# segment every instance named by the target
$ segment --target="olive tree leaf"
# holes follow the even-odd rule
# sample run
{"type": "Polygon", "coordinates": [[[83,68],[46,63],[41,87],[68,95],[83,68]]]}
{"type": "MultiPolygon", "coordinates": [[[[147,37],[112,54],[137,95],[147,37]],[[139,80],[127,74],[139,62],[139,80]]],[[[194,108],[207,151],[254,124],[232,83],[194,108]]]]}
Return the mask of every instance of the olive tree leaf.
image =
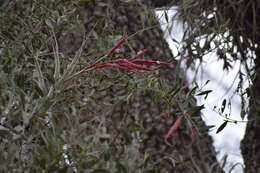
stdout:
{"type": "Polygon", "coordinates": [[[225,122],[221,124],[221,126],[217,129],[216,134],[222,131],[226,126],[228,122],[229,121],[225,121],[225,122]]]}

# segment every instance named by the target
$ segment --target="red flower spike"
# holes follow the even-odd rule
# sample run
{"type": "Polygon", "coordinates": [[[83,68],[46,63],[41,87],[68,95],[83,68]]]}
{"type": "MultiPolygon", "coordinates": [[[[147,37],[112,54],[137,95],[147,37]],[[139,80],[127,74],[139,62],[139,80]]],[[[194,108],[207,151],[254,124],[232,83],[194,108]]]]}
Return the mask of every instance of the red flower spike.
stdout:
{"type": "Polygon", "coordinates": [[[127,34],[126,36],[123,37],[109,52],[108,50],[107,56],[109,56],[114,53],[114,51],[120,47],[121,45],[125,43],[125,42],[128,38],[127,34]]]}
{"type": "Polygon", "coordinates": [[[175,122],[170,128],[167,134],[167,136],[166,134],[164,138],[166,139],[166,140],[173,136],[176,131],[180,125],[182,121],[182,117],[178,117],[178,118],[175,122]]]}
{"type": "Polygon", "coordinates": [[[125,61],[124,63],[119,64],[120,66],[130,68],[130,69],[141,70],[153,72],[154,72],[156,71],[142,66],[140,65],[138,65],[129,61],[125,61]]]}
{"type": "Polygon", "coordinates": [[[170,63],[164,62],[151,60],[140,59],[132,61],[132,62],[136,64],[147,65],[155,66],[166,65],[173,65],[170,63]]]}
{"type": "Polygon", "coordinates": [[[121,68],[126,71],[130,73],[134,73],[135,74],[140,75],[135,69],[131,67],[131,68],[123,65],[122,67],[122,65],[118,65],[119,68],[121,68]]]}
{"type": "MultiPolygon", "coordinates": [[[[151,72],[155,72],[155,70],[142,66],[143,65],[152,66],[169,65],[173,65],[170,63],[164,62],[151,60],[141,59],[137,59],[147,53],[147,51],[149,50],[145,49],[141,51],[137,54],[137,55],[129,59],[121,59],[113,60],[103,63],[99,64],[95,64],[88,66],[84,67],[80,72],[85,72],[83,71],[91,70],[99,68],[114,67],[118,67],[123,69],[129,72],[137,73],[138,70],[148,71],[151,72]]],[[[129,37],[125,36],[105,55],[109,56],[118,48],[123,44],[125,43],[125,42],[128,38],[129,37]]]]}
{"type": "Polygon", "coordinates": [[[140,57],[141,57],[148,52],[148,49],[145,49],[141,51],[137,53],[138,54],[133,57],[129,59],[131,61],[140,57]]]}
{"type": "Polygon", "coordinates": [[[130,61],[126,59],[119,59],[115,60],[109,61],[111,63],[126,63],[130,61]]]}

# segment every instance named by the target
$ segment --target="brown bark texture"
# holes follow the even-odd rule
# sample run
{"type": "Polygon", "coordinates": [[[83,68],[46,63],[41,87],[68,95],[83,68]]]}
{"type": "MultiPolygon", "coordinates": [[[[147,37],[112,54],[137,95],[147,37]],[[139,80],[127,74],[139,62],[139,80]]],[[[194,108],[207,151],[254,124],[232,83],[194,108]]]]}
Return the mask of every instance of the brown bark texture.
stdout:
{"type": "MultiPolygon", "coordinates": [[[[244,168],[245,173],[256,173],[260,172],[260,164],[259,166],[260,160],[260,125],[259,127],[260,119],[260,67],[260,51],[259,46],[256,52],[257,57],[255,61],[255,71],[256,75],[254,79],[253,80],[253,85],[251,89],[251,97],[249,103],[250,108],[246,130],[244,138],[242,141],[241,146],[242,154],[244,159],[245,169],[244,168]]],[[[259,42],[257,43],[260,43],[260,39],[259,42]]]]}
{"type": "Polygon", "coordinates": [[[223,10],[223,15],[228,17],[232,19],[232,21],[236,21],[233,29],[235,37],[236,43],[241,53],[242,58],[246,60],[250,59],[254,59],[255,64],[254,69],[254,74],[251,79],[252,81],[252,85],[249,89],[250,91],[249,108],[248,121],[244,138],[241,143],[241,148],[245,166],[244,171],[246,173],[256,173],[260,172],[260,129],[259,125],[260,121],[260,77],[260,50],[259,46],[260,42],[260,35],[259,31],[260,25],[260,2],[256,0],[251,0],[249,1],[244,1],[240,3],[234,5],[233,7],[227,6],[227,10],[223,10]],[[253,51],[255,52],[256,58],[248,56],[248,48],[251,48],[250,42],[258,45],[253,51]],[[244,41],[237,39],[242,36],[244,41]],[[244,17],[240,18],[235,16],[238,16],[237,14],[244,17]],[[235,20],[237,18],[240,20],[235,20]]]}

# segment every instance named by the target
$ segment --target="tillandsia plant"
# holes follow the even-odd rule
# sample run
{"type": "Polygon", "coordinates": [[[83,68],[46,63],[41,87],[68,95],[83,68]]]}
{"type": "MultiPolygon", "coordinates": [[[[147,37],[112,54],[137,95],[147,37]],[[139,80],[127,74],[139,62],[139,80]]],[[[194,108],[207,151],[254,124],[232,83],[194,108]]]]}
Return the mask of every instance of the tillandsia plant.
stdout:
{"type": "MultiPolygon", "coordinates": [[[[88,72],[103,68],[119,68],[124,70],[125,72],[133,74],[138,74],[143,71],[150,72],[156,72],[156,70],[146,66],[153,66],[157,67],[164,66],[170,66],[174,64],[167,62],[163,62],[155,60],[145,59],[141,59],[148,51],[147,49],[141,50],[134,56],[130,58],[126,59],[121,58],[113,60],[108,60],[101,63],[96,63],[84,66],[81,70],[74,72],[78,61],[82,53],[85,42],[82,43],[81,47],[63,74],[60,74],[60,58],[58,54],[58,44],[55,36],[53,32],[54,41],[56,46],[54,48],[56,53],[54,57],[55,59],[55,65],[54,78],[57,82],[53,83],[55,84],[48,89],[47,89],[46,85],[42,79],[44,78],[41,71],[38,60],[38,56],[34,57],[35,61],[39,78],[38,83],[39,87],[46,91],[46,96],[41,104],[36,106],[31,116],[32,117],[40,117],[45,114],[52,105],[56,103],[55,98],[59,97],[59,94],[71,87],[73,81],[72,80],[76,78],[82,74],[88,72]]],[[[124,37],[120,40],[103,56],[99,59],[102,60],[108,58],[119,48],[128,40],[128,36],[122,36],[124,37]]]]}

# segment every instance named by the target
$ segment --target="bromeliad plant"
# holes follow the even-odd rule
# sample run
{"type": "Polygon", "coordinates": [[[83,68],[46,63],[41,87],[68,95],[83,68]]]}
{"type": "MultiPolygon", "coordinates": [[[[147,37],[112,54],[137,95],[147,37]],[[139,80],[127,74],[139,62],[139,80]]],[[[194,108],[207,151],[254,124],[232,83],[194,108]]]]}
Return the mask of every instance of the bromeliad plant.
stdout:
{"type": "MultiPolygon", "coordinates": [[[[35,57],[35,61],[39,78],[38,81],[39,88],[46,91],[46,96],[41,103],[41,104],[36,106],[31,116],[30,117],[40,116],[45,114],[48,109],[54,104],[55,97],[58,97],[59,93],[61,93],[71,87],[72,79],[74,79],[83,73],[86,72],[102,68],[108,68],[112,67],[119,68],[131,73],[137,73],[140,71],[155,72],[155,70],[144,66],[169,66],[173,64],[171,63],[158,61],[146,59],[139,59],[143,56],[149,51],[146,49],[142,50],[136,55],[128,59],[121,59],[109,60],[102,63],[96,63],[85,66],[80,71],[76,72],[75,71],[76,66],[79,59],[83,51],[83,47],[85,44],[85,42],[82,43],[81,47],[63,74],[61,74],[60,65],[60,60],[58,52],[58,43],[53,33],[54,40],[56,45],[54,49],[56,50],[55,57],[55,70],[54,74],[55,84],[48,89],[45,83],[42,79],[44,79],[43,74],[40,68],[38,60],[38,56],[35,57]]],[[[102,57],[99,59],[104,59],[110,56],[121,46],[127,41],[128,37],[125,36],[115,45],[102,57]]]]}

